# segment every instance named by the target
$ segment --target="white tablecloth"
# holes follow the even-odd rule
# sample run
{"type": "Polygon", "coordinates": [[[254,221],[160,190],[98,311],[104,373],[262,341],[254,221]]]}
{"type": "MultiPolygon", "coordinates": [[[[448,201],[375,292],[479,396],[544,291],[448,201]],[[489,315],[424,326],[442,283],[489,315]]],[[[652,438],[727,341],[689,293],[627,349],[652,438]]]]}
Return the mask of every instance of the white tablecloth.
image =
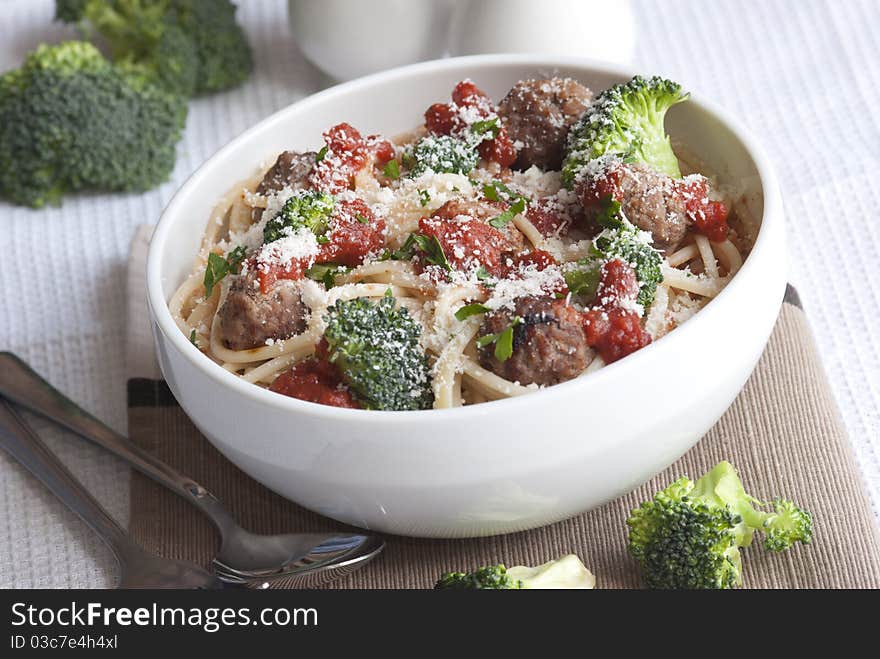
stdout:
{"type": "MultiPolygon", "coordinates": [[[[798,287],[814,329],[849,434],[876,511],[880,512],[880,336],[877,323],[880,233],[874,226],[880,187],[880,48],[874,34],[880,20],[878,0],[672,0],[635,2],[639,36],[635,67],[642,72],[664,74],[733,111],[763,142],[778,168],[786,205],[792,282],[798,287]]],[[[302,59],[289,35],[283,0],[242,0],[239,13],[255,51],[256,73],[241,89],[193,101],[172,180],[142,195],[97,195],[66,199],[62,207],[33,211],[0,203],[0,348],[16,351],[62,390],[117,429],[126,429],[124,358],[126,257],[135,226],[155,221],[177,187],[217,148],[258,120],[327,84],[322,75],[302,59]]],[[[114,583],[114,562],[100,541],[17,465],[0,453],[0,587],[99,587],[114,583]]],[[[126,522],[128,469],[115,460],[36,421],[41,433],[114,516],[126,522]]],[[[41,41],[54,42],[73,35],[73,30],[51,23],[52,1],[0,0],[0,72],[18,65],[24,54],[41,41]]]]}

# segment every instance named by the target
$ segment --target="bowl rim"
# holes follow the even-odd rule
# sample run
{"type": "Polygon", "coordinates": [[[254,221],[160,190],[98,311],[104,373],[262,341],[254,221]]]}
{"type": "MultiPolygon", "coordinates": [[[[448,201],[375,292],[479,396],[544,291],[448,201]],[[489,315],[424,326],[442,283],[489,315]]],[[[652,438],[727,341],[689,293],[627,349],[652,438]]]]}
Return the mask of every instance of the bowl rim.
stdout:
{"type": "MultiPolygon", "coordinates": [[[[211,163],[224,157],[271,124],[283,121],[288,115],[321,103],[332,96],[368,88],[375,83],[437,71],[489,65],[524,65],[551,70],[560,67],[588,70],[602,74],[629,77],[636,75],[631,68],[589,58],[563,56],[495,54],[447,58],[398,67],[339,84],[301,99],[263,119],[228,142],[200,165],[177,190],[163,211],[150,240],[147,262],[147,298],[157,328],[185,359],[219,385],[227,387],[259,404],[322,419],[346,419],[360,423],[375,423],[396,420],[402,421],[462,419],[496,411],[500,413],[516,404],[519,396],[454,408],[407,411],[383,411],[341,408],[314,403],[278,394],[243,380],[209,359],[185,337],[172,317],[163,290],[161,266],[165,243],[173,231],[179,208],[207,177],[206,171],[211,163]]],[[[686,323],[640,350],[637,354],[605,366],[586,378],[577,378],[526,394],[525,398],[546,397],[563,388],[598,386],[611,375],[640,368],[640,355],[653,354],[659,350],[670,352],[689,341],[691,334],[701,331],[710,316],[714,317],[725,300],[735,296],[764,260],[769,249],[768,226],[783,222],[782,202],[776,175],[768,156],[758,142],[740,122],[720,107],[692,94],[688,101],[723,124],[742,145],[755,165],[763,196],[763,214],[755,242],[741,269],[715,298],[686,323]]]]}

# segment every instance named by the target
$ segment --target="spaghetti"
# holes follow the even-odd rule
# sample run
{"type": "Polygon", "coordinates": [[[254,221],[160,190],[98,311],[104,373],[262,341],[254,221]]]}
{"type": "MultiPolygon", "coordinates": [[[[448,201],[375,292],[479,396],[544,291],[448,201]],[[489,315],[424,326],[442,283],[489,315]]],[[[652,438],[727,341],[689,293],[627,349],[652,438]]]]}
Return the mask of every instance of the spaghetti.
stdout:
{"type": "MultiPolygon", "coordinates": [[[[562,185],[559,169],[511,171],[502,140],[518,146],[504,131],[510,121],[475,92],[450,104],[460,124],[444,134],[429,119],[426,126],[392,143],[342,124],[325,133],[326,147],[316,154],[294,154],[309,166],[278,183],[278,164],[232,187],[211,213],[193,270],[170,299],[169,308],[179,327],[207,357],[249,382],[266,388],[298,364],[326,357],[322,344],[329,310],[338,302],[362,298],[378,300],[390,294],[422,328],[419,342],[429,365],[434,408],[448,408],[521,395],[564,379],[586,375],[673,330],[719,293],[744,262],[745,240],[736,232],[745,209],[723,198],[727,224],[724,240],[711,240],[691,226],[679,243],[661,253],[623,202],[610,229],[607,204],[601,211],[584,202],[584,196],[562,185]],[[458,171],[439,151],[446,137],[474,150],[475,167],[458,171]],[[655,259],[657,275],[650,287],[642,279],[642,265],[636,253],[655,259]],[[414,158],[420,148],[433,158],[434,167],[423,168],[414,158]],[[330,211],[314,220],[316,203],[326,199],[330,211]],[[469,141],[479,123],[490,128],[469,141]],[[278,226],[281,238],[266,239],[278,226]],[[624,237],[627,248],[614,247],[624,237]]],[[[344,377],[328,386],[346,389],[344,377]]]]}

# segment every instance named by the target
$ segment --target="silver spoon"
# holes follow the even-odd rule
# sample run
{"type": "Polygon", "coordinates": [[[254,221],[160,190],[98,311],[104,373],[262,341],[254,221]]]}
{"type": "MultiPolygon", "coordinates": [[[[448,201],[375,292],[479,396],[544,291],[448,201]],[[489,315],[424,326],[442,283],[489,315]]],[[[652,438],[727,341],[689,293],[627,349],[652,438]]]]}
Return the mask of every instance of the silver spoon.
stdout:
{"type": "Polygon", "coordinates": [[[0,446],[21,463],[100,536],[112,550],[121,567],[121,578],[118,588],[219,588],[223,583],[216,577],[195,564],[160,557],[146,551],[132,541],[129,537],[65,467],[7,401],[0,399],[0,446]]]}
{"type": "Polygon", "coordinates": [[[51,385],[19,358],[10,352],[0,352],[0,395],[33,412],[40,414],[109,451],[160,484],[186,499],[209,517],[220,533],[222,546],[212,562],[216,573],[224,581],[259,588],[323,583],[345,575],[363,566],[382,551],[384,543],[379,537],[362,534],[304,534],[260,535],[249,532],[238,525],[231,515],[207,489],[156,458],[113,430],[78,406],[51,385]]]}

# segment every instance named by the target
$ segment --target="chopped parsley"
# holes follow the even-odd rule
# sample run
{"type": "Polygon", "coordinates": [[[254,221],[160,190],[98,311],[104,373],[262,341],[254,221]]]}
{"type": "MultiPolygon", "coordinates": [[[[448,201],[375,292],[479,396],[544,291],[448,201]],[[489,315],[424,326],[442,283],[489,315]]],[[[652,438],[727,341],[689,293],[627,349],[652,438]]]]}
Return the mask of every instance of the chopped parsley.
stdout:
{"type": "Polygon", "coordinates": [[[478,280],[485,281],[491,278],[491,275],[486,268],[482,265],[480,265],[475,274],[478,280]]]}
{"type": "Polygon", "coordinates": [[[439,241],[435,236],[426,236],[421,234],[411,233],[400,248],[392,251],[386,250],[379,260],[383,261],[392,260],[411,260],[417,249],[425,255],[425,259],[428,263],[442,267],[445,271],[451,271],[451,267],[439,241]]]}
{"type": "Polygon", "coordinates": [[[624,225],[620,212],[621,210],[621,203],[615,199],[610,195],[605,195],[600,201],[600,210],[596,218],[596,222],[602,227],[608,229],[622,229],[624,225]]]}
{"type": "Polygon", "coordinates": [[[329,146],[325,145],[317,152],[315,160],[316,164],[321,162],[326,156],[329,150],[329,146]]]}
{"type": "Polygon", "coordinates": [[[524,212],[526,207],[526,199],[523,197],[519,197],[509,208],[497,216],[489,220],[489,224],[494,228],[501,229],[505,227],[515,216],[524,212]]]}
{"type": "Polygon", "coordinates": [[[479,349],[491,344],[495,344],[494,353],[495,358],[502,362],[507,360],[513,355],[513,350],[514,328],[523,323],[523,319],[518,316],[513,319],[510,325],[501,332],[496,334],[490,334],[484,335],[478,338],[476,343],[479,349]]]}
{"type": "Polygon", "coordinates": [[[475,122],[470,125],[470,130],[475,137],[480,138],[480,141],[487,139],[494,139],[499,133],[501,128],[498,116],[492,118],[478,121],[475,122]]]}
{"type": "Polygon", "coordinates": [[[356,214],[355,219],[360,223],[365,224],[369,224],[369,220],[364,216],[360,214],[356,214]]]}
{"type": "Polygon", "coordinates": [[[335,285],[335,278],[344,274],[349,270],[346,266],[330,263],[318,264],[314,265],[305,271],[307,277],[316,281],[322,282],[327,290],[332,289],[335,285]]]}
{"type": "Polygon", "coordinates": [[[430,263],[441,267],[448,272],[452,269],[444,252],[442,246],[436,236],[426,236],[419,234],[411,234],[418,248],[425,254],[426,260],[430,263]]]}
{"type": "Polygon", "coordinates": [[[431,197],[428,191],[419,189],[418,192],[420,204],[423,207],[427,206],[427,204],[431,201],[431,197]]]}
{"type": "Polygon", "coordinates": [[[400,171],[398,162],[396,159],[388,160],[383,169],[383,174],[388,177],[394,179],[398,179],[400,176],[400,171]]]}
{"type": "Polygon", "coordinates": [[[588,257],[577,261],[577,267],[564,273],[565,283],[571,294],[583,296],[589,299],[595,295],[597,290],[601,272],[600,268],[601,262],[588,257]]]}
{"type": "MultiPolygon", "coordinates": [[[[513,191],[499,180],[494,180],[490,183],[483,184],[481,189],[484,197],[490,201],[502,201],[515,202],[516,200],[523,199],[527,202],[528,198],[513,191]]],[[[478,182],[473,181],[474,185],[478,182]]]]}
{"type": "Polygon", "coordinates": [[[194,329],[193,329],[190,334],[189,339],[192,344],[197,348],[199,348],[197,340],[196,330],[194,329]]]}
{"type": "Polygon", "coordinates": [[[213,252],[209,253],[203,281],[205,288],[205,298],[211,297],[213,291],[213,287],[217,284],[228,274],[236,270],[243,259],[245,254],[245,246],[239,246],[232,250],[225,258],[213,252]]]}
{"type": "Polygon", "coordinates": [[[482,304],[478,303],[474,303],[463,306],[455,312],[455,318],[460,321],[463,321],[472,316],[485,313],[489,311],[489,308],[482,304]]]}

